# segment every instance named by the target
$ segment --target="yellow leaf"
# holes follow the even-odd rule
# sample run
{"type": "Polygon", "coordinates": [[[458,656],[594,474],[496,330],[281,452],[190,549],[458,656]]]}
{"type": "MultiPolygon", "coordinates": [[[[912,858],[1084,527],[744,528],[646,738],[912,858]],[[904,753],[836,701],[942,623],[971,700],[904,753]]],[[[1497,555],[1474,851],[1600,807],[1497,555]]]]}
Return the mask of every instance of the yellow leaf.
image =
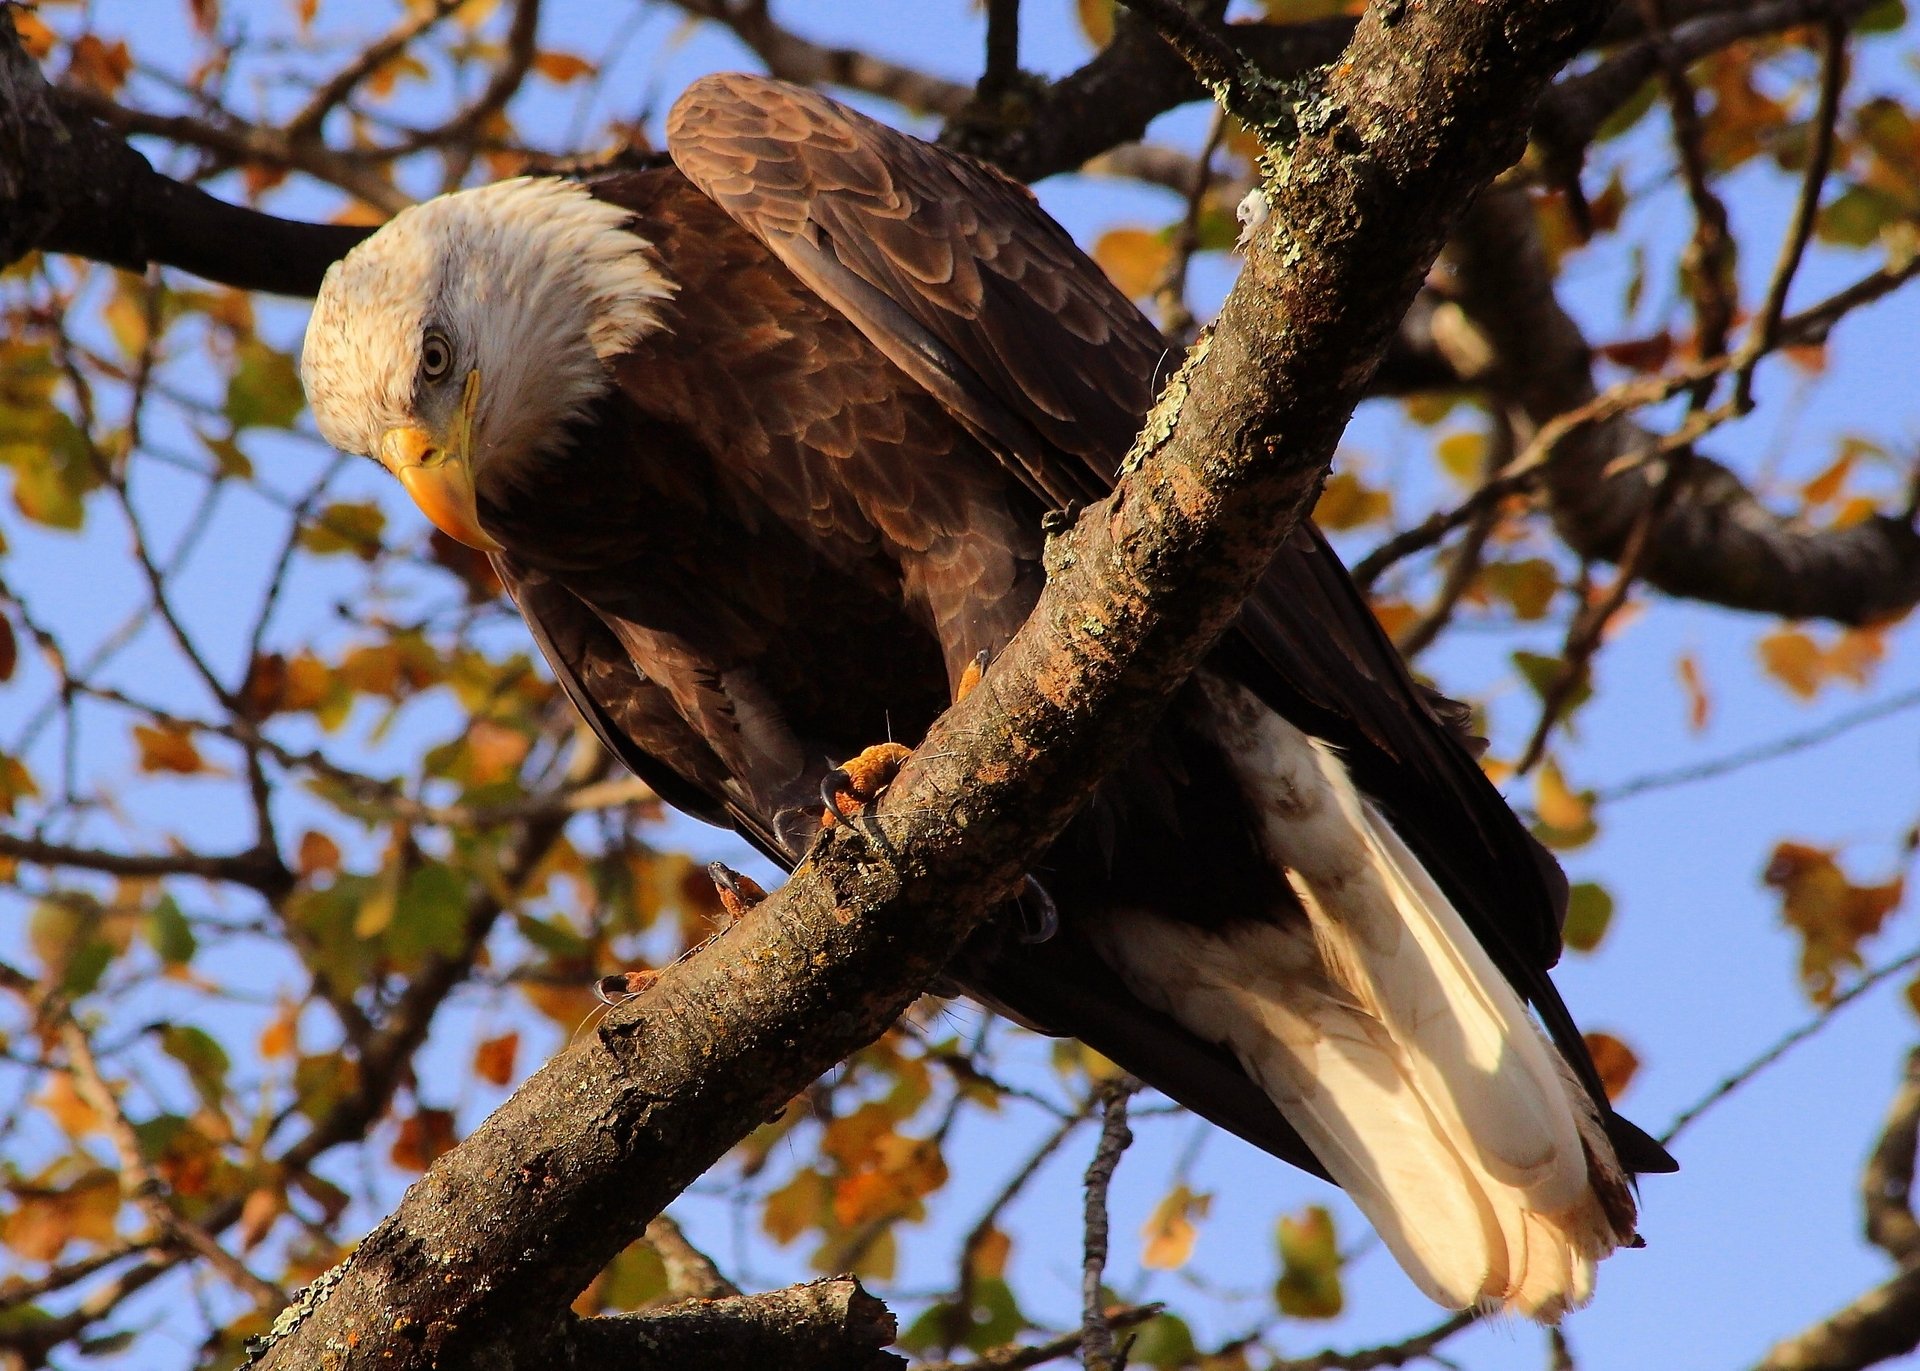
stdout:
{"type": "Polygon", "coordinates": [[[1776,845],[1764,873],[1764,881],[1782,894],[1782,920],[1803,939],[1799,972],[1804,988],[1817,1005],[1832,1002],[1839,969],[1862,966],[1861,943],[1876,933],[1904,896],[1904,881],[1899,875],[1882,884],[1856,885],[1845,875],[1833,851],[1787,840],[1776,845]]]}
{"type": "Polygon", "coordinates": [[[1609,1101],[1618,1101],[1641,1065],[1636,1053],[1617,1037],[1603,1032],[1589,1032],[1584,1035],[1584,1040],[1609,1101]]]}
{"type": "Polygon", "coordinates": [[[134,725],[133,733],[140,755],[140,766],[143,771],[191,774],[204,770],[205,766],[189,733],[183,728],[170,725],[153,726],[134,725]]]}
{"type": "Polygon", "coordinates": [[[428,77],[429,71],[423,62],[406,52],[399,52],[380,64],[363,83],[369,95],[376,100],[384,99],[390,96],[401,77],[418,80],[428,77]]]}
{"type": "Polygon", "coordinates": [[[57,1122],[70,1138],[77,1140],[100,1130],[103,1122],[97,1112],[81,1097],[68,1073],[61,1071],[52,1073],[45,1088],[35,1102],[57,1122]]]}
{"type": "Polygon", "coordinates": [[[276,1015],[261,1032],[258,1041],[258,1051],[263,1058],[272,1059],[291,1056],[297,1051],[300,1006],[292,1001],[283,1001],[276,1015]]]}
{"type": "Polygon", "coordinates": [[[596,69],[592,62],[573,54],[555,51],[546,51],[536,55],[533,62],[534,68],[545,78],[558,84],[566,84],[592,73],[596,69]]]}
{"type": "Polygon", "coordinates": [[[1867,684],[1874,670],[1885,656],[1884,632],[1877,628],[1851,628],[1842,632],[1825,654],[1825,662],[1832,674],[1842,676],[1857,685],[1867,684]]]}
{"type": "Polygon", "coordinates": [[[1156,1205],[1141,1231],[1145,1244],[1141,1260],[1143,1266],[1152,1269],[1178,1269],[1190,1259],[1197,1239],[1196,1216],[1204,1218],[1212,1198],[1207,1195],[1195,1195],[1185,1184],[1176,1187],[1156,1205]]]}
{"type": "Polygon", "coordinates": [[[785,1185],[768,1196],[762,1211],[762,1229],[779,1244],[789,1244],[807,1230],[822,1226],[830,1204],[831,1185],[827,1178],[816,1171],[808,1169],[799,1172],[785,1185]]]}
{"type": "Polygon", "coordinates": [[[1449,476],[1461,484],[1471,486],[1477,484],[1485,466],[1486,440],[1484,434],[1474,431],[1465,431],[1447,435],[1439,441],[1435,450],[1440,465],[1449,476]]]}
{"type": "Polygon", "coordinates": [[[1536,776],[1535,795],[1536,809],[1542,822],[1553,829],[1571,831],[1581,829],[1591,818],[1591,796],[1574,792],[1567,783],[1556,761],[1549,759],[1540,769],[1536,776]]]}
{"type": "Polygon", "coordinates": [[[1384,519],[1391,514],[1391,498],[1386,491],[1367,487],[1350,470],[1333,474],[1327,481],[1313,512],[1313,520],[1324,529],[1345,530],[1384,519]]]}
{"type": "Polygon", "coordinates": [[[1096,242],[1091,254],[1122,292],[1132,298],[1140,298],[1152,294],[1166,277],[1173,255],[1171,245],[1162,234],[1138,228],[1125,227],[1107,230],[1096,242]]]}
{"type": "Polygon", "coordinates": [[[1275,1300],[1282,1312],[1297,1318],[1327,1319],[1337,1316],[1344,1307],[1340,1261],[1332,1215],[1322,1206],[1310,1206],[1297,1216],[1283,1216],[1279,1223],[1278,1243],[1284,1266],[1275,1288],[1275,1300]]]}
{"type": "Polygon", "coordinates": [[[1113,39],[1115,17],[1114,0],[1076,0],[1076,10],[1081,29],[1091,44],[1098,49],[1104,49],[1113,39]]]}

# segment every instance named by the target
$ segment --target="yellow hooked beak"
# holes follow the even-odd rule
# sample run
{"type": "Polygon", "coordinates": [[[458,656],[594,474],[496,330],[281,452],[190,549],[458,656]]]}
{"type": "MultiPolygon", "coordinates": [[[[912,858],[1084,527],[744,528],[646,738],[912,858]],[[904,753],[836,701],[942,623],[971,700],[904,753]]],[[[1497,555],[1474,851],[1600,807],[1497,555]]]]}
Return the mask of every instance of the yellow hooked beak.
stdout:
{"type": "Polygon", "coordinates": [[[479,525],[471,464],[471,428],[480,388],[480,373],[476,370],[469,373],[451,442],[440,440],[419,426],[403,426],[388,430],[380,439],[379,460],[398,478],[421,511],[447,535],[470,547],[496,553],[504,548],[479,525]]]}

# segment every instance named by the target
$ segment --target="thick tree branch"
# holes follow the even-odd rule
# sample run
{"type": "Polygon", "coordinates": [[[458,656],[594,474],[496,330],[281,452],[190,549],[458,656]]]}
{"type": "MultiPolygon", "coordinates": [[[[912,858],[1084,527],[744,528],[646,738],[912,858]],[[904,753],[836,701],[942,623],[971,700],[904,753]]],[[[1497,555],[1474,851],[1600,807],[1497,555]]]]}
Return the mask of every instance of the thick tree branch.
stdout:
{"type": "MultiPolygon", "coordinates": [[[[1668,594],[1797,618],[1823,618],[1856,624],[1896,615],[1920,600],[1920,532],[1906,519],[1880,515],[1841,529],[1812,529],[1768,511],[1730,469],[1696,454],[1671,505],[1653,522],[1640,578],[1668,594]]],[[[1555,297],[1554,278],[1522,190],[1507,189],[1483,198],[1454,247],[1463,309],[1474,326],[1478,373],[1468,378],[1489,386],[1532,432],[1595,400],[1590,345],[1555,297]]],[[[1665,463],[1621,462],[1662,441],[1623,415],[1573,432],[1558,445],[1541,473],[1555,529],[1577,554],[1603,561],[1619,560],[1637,523],[1658,495],[1665,463]]]]}
{"type": "Polygon", "coordinates": [[[194,187],[161,176],[124,138],[56,96],[20,43],[9,10],[0,5],[0,266],[36,249],[70,253],[139,272],[158,261],[242,288],[294,295],[313,295],[327,266],[368,233],[366,228],[296,223],[223,202],[194,187]]]}

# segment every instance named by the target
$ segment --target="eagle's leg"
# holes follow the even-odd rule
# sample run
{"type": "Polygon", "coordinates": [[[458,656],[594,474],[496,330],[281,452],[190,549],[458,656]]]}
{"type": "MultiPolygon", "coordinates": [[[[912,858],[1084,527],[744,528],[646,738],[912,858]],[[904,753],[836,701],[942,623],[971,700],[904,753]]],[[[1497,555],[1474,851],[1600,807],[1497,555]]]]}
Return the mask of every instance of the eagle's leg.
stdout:
{"type": "Polygon", "coordinates": [[[912,750],[899,743],[889,742],[868,747],[856,757],[829,771],[823,779],[820,793],[825,810],[821,827],[828,828],[856,817],[886,789],[912,750]]]}

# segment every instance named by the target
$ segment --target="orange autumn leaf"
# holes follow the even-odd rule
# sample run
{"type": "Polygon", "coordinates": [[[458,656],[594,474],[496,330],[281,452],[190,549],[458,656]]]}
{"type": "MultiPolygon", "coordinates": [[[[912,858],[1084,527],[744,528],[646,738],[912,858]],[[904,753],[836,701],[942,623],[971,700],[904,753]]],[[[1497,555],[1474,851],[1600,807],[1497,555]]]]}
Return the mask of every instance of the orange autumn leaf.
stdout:
{"type": "Polygon", "coordinates": [[[475,1049],[474,1072],[482,1079],[496,1086],[506,1086],[513,1078],[519,1040],[517,1031],[482,1041],[475,1049]]]}
{"type": "Polygon", "coordinates": [[[596,69],[592,62],[571,53],[549,51],[539,53],[533,60],[534,69],[545,78],[559,84],[566,84],[592,73],[596,69]]]}
{"type": "Polygon", "coordinates": [[[1109,229],[1096,240],[1091,255],[1124,294],[1133,299],[1150,295],[1165,278],[1173,257],[1172,245],[1160,233],[1133,227],[1109,229]]]}
{"type": "Polygon", "coordinates": [[[133,60],[125,40],[116,40],[110,45],[94,34],[85,34],[74,42],[67,74],[69,82],[90,88],[102,96],[112,97],[120,90],[132,68],[133,60]]]}
{"type": "Polygon", "coordinates": [[[451,1149],[455,1142],[453,1116],[450,1111],[431,1108],[423,1108],[403,1121],[389,1154],[394,1165],[405,1170],[423,1172],[438,1156],[451,1149]]]}
{"type": "Polygon", "coordinates": [[[1880,884],[1856,885],[1840,867],[1834,851],[1785,840],[1775,847],[1763,875],[1765,883],[1781,893],[1783,921],[1802,938],[1799,973],[1804,988],[1817,1005],[1832,1002],[1839,970],[1863,966],[1860,944],[1877,933],[1904,896],[1904,879],[1899,876],[1880,884]]]}
{"type": "Polygon", "coordinates": [[[1617,1037],[1604,1032],[1590,1032],[1582,1035],[1609,1101],[1617,1101],[1629,1085],[1640,1066],[1640,1061],[1635,1052],[1617,1037]]]}
{"type": "Polygon", "coordinates": [[[152,726],[135,724],[133,733],[140,755],[139,764],[142,771],[192,774],[205,770],[205,765],[189,733],[183,728],[170,725],[152,726]]]}
{"type": "Polygon", "coordinates": [[[1707,692],[1698,659],[1691,651],[1682,654],[1677,663],[1677,670],[1688,700],[1688,722],[1690,729],[1698,733],[1707,726],[1711,713],[1711,699],[1707,692]]]}

